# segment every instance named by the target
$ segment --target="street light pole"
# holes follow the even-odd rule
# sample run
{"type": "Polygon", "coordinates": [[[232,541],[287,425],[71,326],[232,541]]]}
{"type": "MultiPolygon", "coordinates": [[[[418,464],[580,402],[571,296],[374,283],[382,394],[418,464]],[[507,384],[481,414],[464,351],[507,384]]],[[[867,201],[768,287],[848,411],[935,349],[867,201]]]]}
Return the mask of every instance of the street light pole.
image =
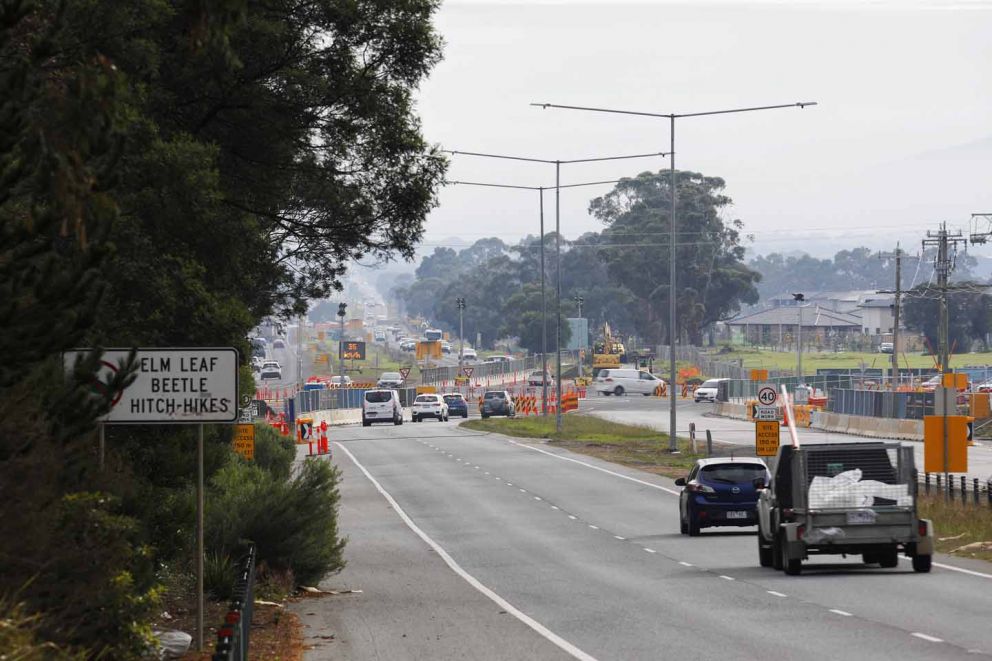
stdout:
{"type": "Polygon", "coordinates": [[[459,358],[458,363],[460,372],[463,365],[464,355],[464,344],[463,321],[463,312],[466,306],[464,298],[460,297],[456,299],[456,302],[459,313],[459,358]]]}
{"type": "MultiPolygon", "coordinates": [[[[556,197],[555,201],[556,233],[555,239],[556,249],[556,370],[556,402],[555,411],[556,431],[560,434],[562,430],[561,392],[561,270],[560,231],[560,161],[555,161],[556,171],[555,179],[556,197]]],[[[546,382],[546,375],[542,375],[542,382],[546,382]]]]}
{"type": "Polygon", "coordinates": [[[345,338],[344,337],[344,331],[347,303],[341,301],[337,314],[340,318],[339,341],[339,375],[340,385],[344,387],[344,381],[345,367],[343,346],[345,338]]]}
{"type": "Polygon", "coordinates": [[[643,112],[615,109],[575,106],[545,103],[531,103],[530,105],[546,109],[550,108],[630,115],[670,119],[670,149],[671,211],[669,300],[670,378],[669,389],[670,409],[669,448],[672,453],[677,452],[677,409],[675,391],[676,373],[675,342],[678,335],[676,325],[677,320],[675,300],[676,290],[676,216],[677,200],[674,159],[675,145],[675,119],[787,108],[801,108],[817,105],[817,102],[798,102],[796,103],[689,113],[663,113],[643,112]]]}
{"type": "Polygon", "coordinates": [[[797,368],[796,366],[797,388],[801,383],[803,374],[802,369],[802,322],[803,303],[805,299],[803,293],[794,293],[793,296],[798,308],[798,318],[796,338],[797,338],[797,368]]]}
{"type": "Polygon", "coordinates": [[[548,372],[547,365],[547,313],[545,283],[546,279],[545,258],[544,208],[543,197],[544,188],[539,189],[540,207],[540,259],[541,281],[541,314],[542,354],[542,404],[541,408],[542,416],[547,416],[547,404],[548,388],[546,377],[548,372]]]}

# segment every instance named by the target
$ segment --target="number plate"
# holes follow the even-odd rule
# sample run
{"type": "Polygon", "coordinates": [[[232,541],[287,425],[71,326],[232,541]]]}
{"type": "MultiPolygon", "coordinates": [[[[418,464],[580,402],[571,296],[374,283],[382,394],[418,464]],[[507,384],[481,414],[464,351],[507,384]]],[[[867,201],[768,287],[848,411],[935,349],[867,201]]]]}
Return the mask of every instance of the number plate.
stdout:
{"type": "Polygon", "coordinates": [[[848,511],[846,514],[847,524],[851,525],[866,524],[873,524],[876,520],[876,514],[874,510],[857,510],[853,511],[848,511]]]}
{"type": "Polygon", "coordinates": [[[748,513],[745,511],[730,511],[726,512],[726,519],[744,519],[748,518],[748,513]]]}

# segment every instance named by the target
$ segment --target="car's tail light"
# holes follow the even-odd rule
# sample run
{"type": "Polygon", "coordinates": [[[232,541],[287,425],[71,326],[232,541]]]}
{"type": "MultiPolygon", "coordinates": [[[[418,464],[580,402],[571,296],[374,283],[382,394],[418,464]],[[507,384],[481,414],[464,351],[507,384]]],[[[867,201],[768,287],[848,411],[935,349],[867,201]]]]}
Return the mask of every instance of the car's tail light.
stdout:
{"type": "Polygon", "coordinates": [[[797,539],[801,541],[804,537],[805,531],[805,526],[799,526],[797,529],[797,539]]]}
{"type": "Polygon", "coordinates": [[[694,493],[708,493],[710,494],[715,493],[715,489],[707,485],[695,481],[691,481],[686,484],[687,491],[694,493]]]}
{"type": "Polygon", "coordinates": [[[918,520],[918,533],[920,537],[927,537],[927,522],[924,520],[918,520]]]}

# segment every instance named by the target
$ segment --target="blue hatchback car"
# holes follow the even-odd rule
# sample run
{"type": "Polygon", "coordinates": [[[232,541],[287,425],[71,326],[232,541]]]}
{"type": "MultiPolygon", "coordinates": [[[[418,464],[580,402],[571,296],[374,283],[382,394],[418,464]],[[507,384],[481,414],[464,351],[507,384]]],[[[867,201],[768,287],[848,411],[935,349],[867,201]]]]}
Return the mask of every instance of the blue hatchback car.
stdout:
{"type": "Polygon", "coordinates": [[[701,528],[719,526],[748,526],[757,525],[757,509],[758,491],[754,483],[760,479],[766,485],[770,480],[769,471],[762,460],[754,457],[732,458],[722,457],[698,460],[687,477],[676,479],[675,484],[683,487],[679,500],[680,532],[692,536],[699,536],[701,528]]]}
{"type": "Polygon", "coordinates": [[[468,403],[462,394],[458,393],[445,393],[443,396],[444,402],[448,405],[449,417],[454,416],[460,416],[463,418],[468,418],[468,403]]]}

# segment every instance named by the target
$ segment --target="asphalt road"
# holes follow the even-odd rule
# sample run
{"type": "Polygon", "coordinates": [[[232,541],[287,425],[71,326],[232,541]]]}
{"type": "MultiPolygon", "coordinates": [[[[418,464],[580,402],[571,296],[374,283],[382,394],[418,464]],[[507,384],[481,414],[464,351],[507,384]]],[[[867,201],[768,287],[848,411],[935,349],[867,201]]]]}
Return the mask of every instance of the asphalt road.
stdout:
{"type": "Polygon", "coordinates": [[[427,423],[342,429],[332,438],[333,460],[342,470],[340,530],[349,538],[344,572],[323,581],[324,589],[357,589],[363,592],[304,601],[296,606],[306,626],[311,659],[663,659],[963,659],[992,654],[992,635],[987,624],[992,607],[992,570],[987,565],[940,557],[931,575],[914,574],[906,561],[895,569],[868,568],[853,559],[814,558],[799,578],[759,567],[753,529],[716,529],[694,539],[678,534],[676,489],[670,480],[549,447],[460,429],[456,423],[427,423]]]}
{"type": "MultiPolygon", "coordinates": [[[[669,402],[668,398],[645,397],[638,395],[617,397],[613,396],[601,396],[590,391],[587,399],[580,402],[580,412],[617,422],[644,425],[666,432],[669,428],[669,402]]],[[[705,430],[710,429],[714,440],[732,444],[754,447],[754,423],[711,415],[713,405],[708,403],[695,403],[690,400],[678,400],[678,435],[688,436],[690,423],[695,423],[698,436],[705,440],[705,430]]],[[[974,447],[969,448],[969,491],[972,487],[971,478],[977,478],[983,482],[992,477],[992,443],[985,441],[977,441],[974,447]]],[[[801,443],[849,442],[871,441],[875,439],[808,428],[798,430],[801,443]]],[[[905,442],[914,447],[918,469],[923,467],[923,444],[919,442],[905,442]]],[[[781,426],[782,443],[790,442],[787,427],[781,426]]]]}

